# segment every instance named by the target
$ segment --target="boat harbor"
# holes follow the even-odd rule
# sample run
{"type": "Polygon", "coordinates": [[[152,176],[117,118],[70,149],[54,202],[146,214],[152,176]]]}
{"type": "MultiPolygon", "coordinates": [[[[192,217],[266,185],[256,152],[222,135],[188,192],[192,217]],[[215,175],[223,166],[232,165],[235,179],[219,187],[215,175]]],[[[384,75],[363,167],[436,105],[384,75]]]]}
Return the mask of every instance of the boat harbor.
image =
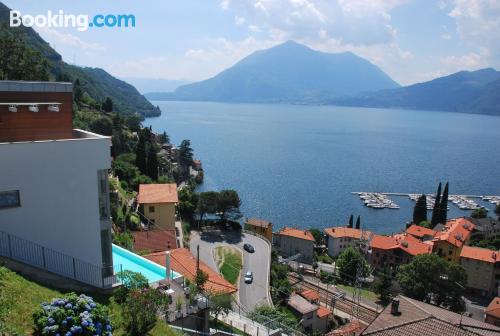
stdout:
{"type": "MultiPolygon", "coordinates": [[[[390,196],[405,196],[416,203],[421,194],[391,193],[369,192],[352,192],[352,194],[358,195],[363,202],[365,206],[376,209],[398,209],[401,207],[392,200],[391,200],[390,196]]],[[[482,207],[473,199],[479,199],[492,204],[496,204],[500,203],[500,196],[463,195],[449,195],[449,201],[461,210],[474,210],[482,207]]],[[[434,208],[435,196],[431,194],[426,195],[427,210],[431,210],[434,208]]]]}

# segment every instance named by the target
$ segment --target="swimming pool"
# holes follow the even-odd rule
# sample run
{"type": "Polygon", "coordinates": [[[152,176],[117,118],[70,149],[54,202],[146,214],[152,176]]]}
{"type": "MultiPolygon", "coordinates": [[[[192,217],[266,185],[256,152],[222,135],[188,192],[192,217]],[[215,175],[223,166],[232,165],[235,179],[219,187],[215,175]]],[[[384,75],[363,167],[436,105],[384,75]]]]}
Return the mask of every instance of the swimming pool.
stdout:
{"type": "MultiPolygon", "coordinates": [[[[117,272],[128,270],[140,273],[146,277],[150,283],[165,279],[166,277],[166,268],[151,261],[125,249],[113,244],[112,249],[114,269],[117,272]]],[[[172,270],[171,273],[171,279],[175,279],[183,276],[172,270]]]]}

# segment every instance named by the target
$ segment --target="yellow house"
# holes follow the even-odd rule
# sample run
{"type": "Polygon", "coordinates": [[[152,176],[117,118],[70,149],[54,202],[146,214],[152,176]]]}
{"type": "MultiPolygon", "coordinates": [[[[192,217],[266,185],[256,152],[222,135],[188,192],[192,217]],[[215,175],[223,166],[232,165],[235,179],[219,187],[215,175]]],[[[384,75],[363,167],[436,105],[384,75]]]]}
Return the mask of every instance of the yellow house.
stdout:
{"type": "Polygon", "coordinates": [[[249,218],[248,220],[247,218],[245,225],[245,229],[252,231],[261,235],[265,237],[271,242],[272,242],[273,232],[273,227],[272,223],[268,221],[255,218],[249,218]]]}
{"type": "Polygon", "coordinates": [[[178,202],[177,186],[174,182],[173,184],[140,184],[137,200],[141,211],[147,219],[153,223],[157,228],[175,230],[176,210],[176,205],[178,202]]]}
{"type": "Polygon", "coordinates": [[[471,234],[475,226],[472,222],[464,218],[450,219],[443,227],[441,231],[438,231],[432,241],[433,243],[433,252],[437,253],[440,256],[448,261],[459,263],[460,259],[460,256],[463,246],[469,242],[471,234]]]}

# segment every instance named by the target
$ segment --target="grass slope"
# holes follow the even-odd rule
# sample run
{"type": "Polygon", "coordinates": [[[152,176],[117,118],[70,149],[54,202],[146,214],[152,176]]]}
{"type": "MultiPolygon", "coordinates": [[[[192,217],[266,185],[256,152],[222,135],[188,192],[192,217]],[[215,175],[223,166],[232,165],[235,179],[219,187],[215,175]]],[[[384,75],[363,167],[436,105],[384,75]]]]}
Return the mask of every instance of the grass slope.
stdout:
{"type": "Polygon", "coordinates": [[[232,247],[223,246],[221,247],[217,247],[215,251],[217,262],[220,272],[226,280],[233,284],[236,284],[240,273],[242,268],[242,256],[240,251],[232,247]]]}
{"type": "MultiPolygon", "coordinates": [[[[0,313],[4,312],[5,316],[0,316],[0,320],[6,321],[9,332],[4,335],[8,335],[16,333],[20,335],[31,335],[34,327],[32,316],[33,311],[42,303],[51,300],[64,294],[63,292],[37,284],[12,271],[5,267],[0,266],[0,313]]],[[[124,328],[125,322],[123,319],[121,306],[115,302],[112,296],[98,296],[90,294],[96,301],[109,307],[111,320],[114,328],[113,335],[118,336],[124,336],[128,334],[124,328]]],[[[159,320],[155,326],[148,334],[148,336],[174,336],[178,334],[166,324],[163,320],[159,320]]],[[[0,330],[0,335],[3,335],[2,330],[0,330]]]]}

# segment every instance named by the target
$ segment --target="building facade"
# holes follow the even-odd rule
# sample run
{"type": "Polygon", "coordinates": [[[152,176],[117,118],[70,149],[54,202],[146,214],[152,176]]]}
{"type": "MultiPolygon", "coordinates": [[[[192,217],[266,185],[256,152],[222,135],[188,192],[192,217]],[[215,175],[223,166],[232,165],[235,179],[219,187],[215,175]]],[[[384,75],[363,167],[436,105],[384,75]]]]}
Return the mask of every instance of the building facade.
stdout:
{"type": "Polygon", "coordinates": [[[465,270],[467,274],[467,288],[481,295],[490,297],[499,295],[498,290],[500,283],[500,252],[482,248],[469,246],[463,246],[460,258],[460,264],[465,270]]]}
{"type": "Polygon", "coordinates": [[[329,327],[329,318],[332,314],[330,310],[317,304],[311,302],[302,296],[297,294],[291,294],[287,303],[305,331],[309,333],[314,332],[323,334],[327,332],[329,327]]]}
{"type": "Polygon", "coordinates": [[[139,187],[139,193],[137,197],[137,201],[139,205],[140,211],[147,219],[154,228],[171,230],[175,230],[176,212],[176,205],[178,201],[177,187],[175,183],[169,184],[141,184],[139,187]]]}
{"type": "Polygon", "coordinates": [[[462,247],[468,243],[475,226],[472,222],[465,218],[457,218],[455,219],[451,219],[447,221],[442,230],[438,231],[434,238],[432,239],[433,245],[433,252],[437,254],[448,261],[459,263],[462,247]]]}
{"type": "Polygon", "coordinates": [[[245,225],[245,229],[256,233],[263,236],[269,240],[271,242],[272,242],[273,236],[273,226],[271,222],[265,220],[254,218],[250,218],[246,220],[245,225]]]}
{"type": "Polygon", "coordinates": [[[0,81],[0,156],[2,160],[0,167],[0,254],[43,268],[101,287],[105,285],[103,278],[113,273],[111,225],[109,206],[108,173],[110,166],[110,138],[84,131],[72,129],[72,84],[65,83],[0,81]]]}
{"type": "Polygon", "coordinates": [[[328,252],[328,256],[335,258],[341,253],[349,246],[356,248],[361,247],[366,253],[371,239],[373,235],[373,233],[369,231],[363,231],[359,229],[344,227],[334,227],[323,229],[326,235],[328,252]],[[361,245],[361,238],[363,238],[364,243],[361,245]]]}
{"type": "Polygon", "coordinates": [[[301,230],[293,228],[286,227],[273,234],[273,244],[280,254],[285,257],[291,257],[297,255],[301,255],[295,260],[306,263],[312,263],[314,259],[314,250],[315,242],[314,238],[310,232],[305,230],[301,230]]]}

